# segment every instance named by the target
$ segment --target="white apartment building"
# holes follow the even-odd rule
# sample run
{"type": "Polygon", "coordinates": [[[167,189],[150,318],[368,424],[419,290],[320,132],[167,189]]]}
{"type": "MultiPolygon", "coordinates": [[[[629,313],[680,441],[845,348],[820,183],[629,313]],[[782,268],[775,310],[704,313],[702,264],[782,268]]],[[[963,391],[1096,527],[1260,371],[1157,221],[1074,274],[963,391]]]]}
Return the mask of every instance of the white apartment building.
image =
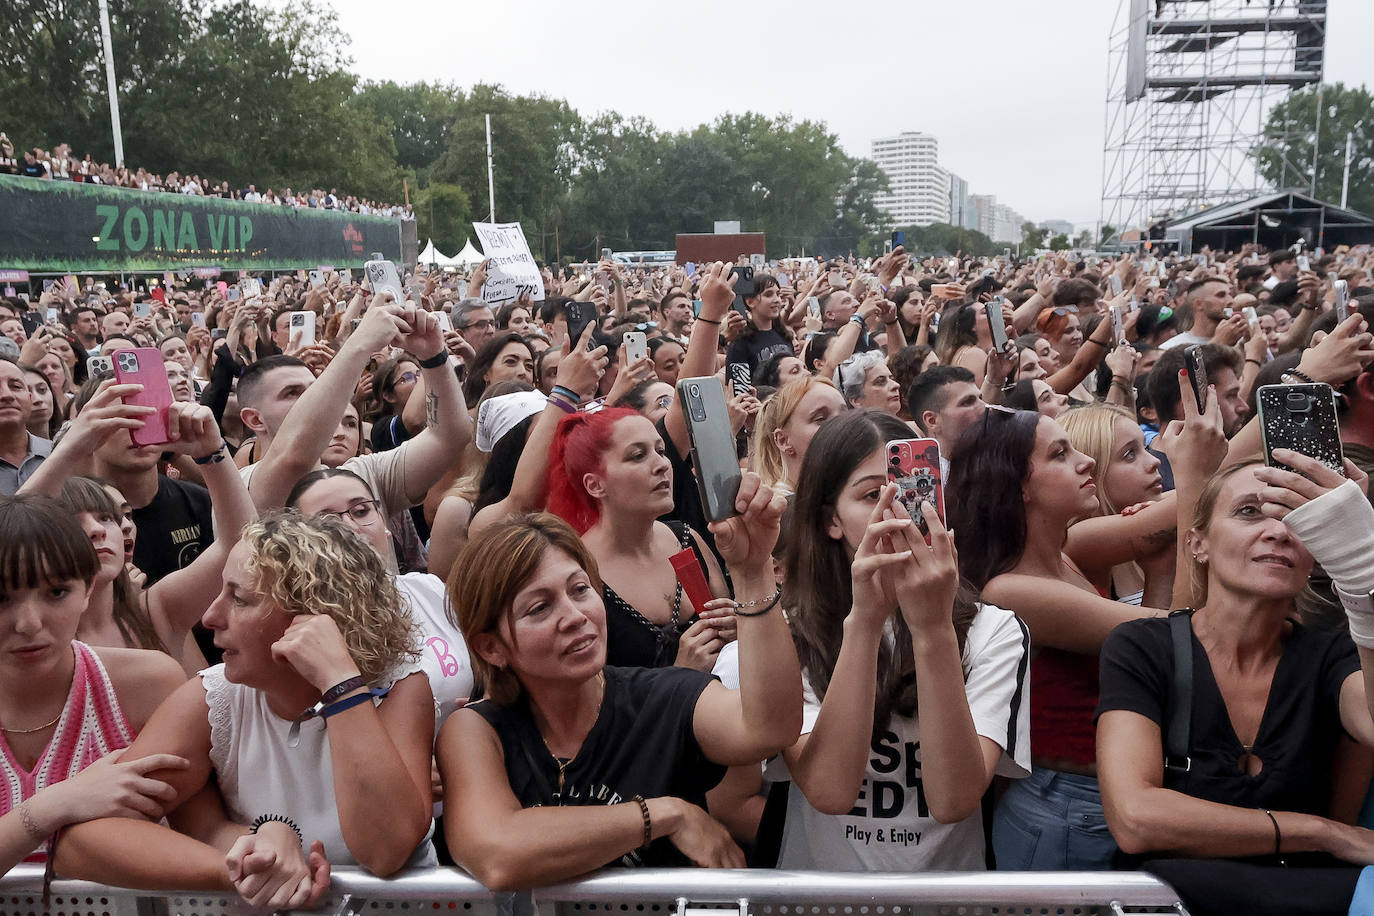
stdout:
{"type": "Polygon", "coordinates": [[[918,132],[904,132],[896,136],[876,139],[872,143],[872,158],[889,177],[890,192],[879,196],[874,203],[887,214],[892,226],[926,226],[933,223],[950,221],[950,173],[938,164],[938,140],[933,136],[918,132]]]}

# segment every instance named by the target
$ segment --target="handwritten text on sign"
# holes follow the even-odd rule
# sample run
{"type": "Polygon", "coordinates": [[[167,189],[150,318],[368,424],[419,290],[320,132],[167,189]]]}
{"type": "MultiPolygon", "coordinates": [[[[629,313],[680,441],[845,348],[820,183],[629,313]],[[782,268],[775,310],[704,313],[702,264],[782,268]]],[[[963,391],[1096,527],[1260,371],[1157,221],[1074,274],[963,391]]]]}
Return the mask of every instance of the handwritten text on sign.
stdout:
{"type": "Polygon", "coordinates": [[[485,302],[500,303],[516,299],[526,293],[532,301],[542,301],[546,297],[541,275],[519,223],[499,224],[473,223],[484,254],[490,261],[487,280],[481,293],[485,302]]]}

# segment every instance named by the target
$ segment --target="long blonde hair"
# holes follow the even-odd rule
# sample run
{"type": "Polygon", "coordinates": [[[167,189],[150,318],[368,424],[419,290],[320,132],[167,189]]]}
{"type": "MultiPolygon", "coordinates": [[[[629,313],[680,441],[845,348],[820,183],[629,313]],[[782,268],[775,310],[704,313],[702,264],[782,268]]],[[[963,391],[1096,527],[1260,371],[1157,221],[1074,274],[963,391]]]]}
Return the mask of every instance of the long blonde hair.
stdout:
{"type": "Polygon", "coordinates": [[[1117,515],[1123,507],[1115,506],[1108,496],[1104,481],[1107,471],[1113,460],[1113,428],[1117,419],[1124,419],[1133,424],[1137,421],[1131,412],[1117,405],[1093,404],[1072,409],[1060,417],[1059,421],[1068,434],[1074,447],[1094,460],[1093,480],[1096,485],[1096,496],[1103,516],[1117,515]]]}
{"type": "Polygon", "coordinates": [[[289,614],[323,614],[333,618],[360,673],[369,684],[379,684],[403,662],[418,658],[418,629],[379,553],[349,526],[333,516],[307,517],[295,510],[280,510],[268,513],[245,528],[239,541],[250,550],[246,567],[259,592],[289,614]]]}
{"type": "Polygon", "coordinates": [[[773,433],[787,424],[805,396],[816,386],[836,387],[831,380],[815,376],[806,376],[787,383],[765,402],[756,421],[751,443],[753,468],[760,476],[764,485],[774,487],[780,484],[790,484],[794,490],[797,482],[788,480],[784,461],[773,433]]]}

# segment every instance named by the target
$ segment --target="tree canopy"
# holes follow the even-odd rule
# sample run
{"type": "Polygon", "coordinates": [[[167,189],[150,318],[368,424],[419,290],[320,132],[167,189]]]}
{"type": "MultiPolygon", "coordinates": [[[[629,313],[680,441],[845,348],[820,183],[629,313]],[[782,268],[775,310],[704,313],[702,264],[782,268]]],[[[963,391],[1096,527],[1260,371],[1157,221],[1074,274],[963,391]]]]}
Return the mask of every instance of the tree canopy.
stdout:
{"type": "Polygon", "coordinates": [[[1313,140],[1316,134],[1318,96],[1322,106],[1319,144],[1317,148],[1316,197],[1324,201],[1339,203],[1345,163],[1347,133],[1351,134],[1352,150],[1348,207],[1367,213],[1374,213],[1374,121],[1369,118],[1374,98],[1364,87],[1349,88],[1340,82],[1295,92],[1270,111],[1260,144],[1254,152],[1260,174],[1276,187],[1310,188],[1312,182],[1313,140]]]}

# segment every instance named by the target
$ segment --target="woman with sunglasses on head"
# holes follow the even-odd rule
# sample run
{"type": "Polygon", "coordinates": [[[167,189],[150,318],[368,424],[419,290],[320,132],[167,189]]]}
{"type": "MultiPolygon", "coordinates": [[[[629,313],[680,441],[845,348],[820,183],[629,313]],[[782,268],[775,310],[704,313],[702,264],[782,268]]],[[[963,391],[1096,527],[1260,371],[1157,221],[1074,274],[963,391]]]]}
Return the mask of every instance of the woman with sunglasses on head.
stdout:
{"type": "Polygon", "coordinates": [[[433,695],[416,659],[416,627],[377,550],[337,518],[305,518],[295,511],[276,511],[248,526],[225,566],[223,587],[203,618],[224,653],[224,663],[200,672],[163,703],[125,756],[132,761],[154,753],[175,753],[191,762],[183,771],[154,770],[177,791],[167,808],[169,825],[135,820],[88,822],[66,832],[56,848],[57,870],[67,876],[135,887],[236,892],[254,907],[280,910],[313,906],[328,889],[329,866],[357,864],[382,877],[404,867],[434,865],[430,780],[434,721],[433,695]]]}
{"type": "Polygon", "coordinates": [[[595,413],[576,412],[561,420],[549,454],[548,509],[576,529],[598,564],[606,608],[607,658],[612,665],[650,667],[677,665],[710,671],[721,648],[735,637],[734,617],[729,611],[694,607],[676,574],[672,557],[688,549],[706,576],[711,592],[718,597],[728,595],[723,575],[701,536],[682,521],[658,521],[673,510],[673,471],[656,425],[636,412],[620,408],[608,408],[595,413]]]}
{"type": "MultiPolygon", "coordinates": [[[[1119,623],[1163,610],[1120,603],[1092,584],[1105,569],[1175,549],[1176,504],[1168,497],[1133,515],[1099,518],[1093,460],[1077,450],[1057,421],[1036,413],[990,408],[983,421],[967,429],[953,452],[947,494],[950,527],[956,530],[962,574],[989,601],[1014,610],[1028,625],[1036,652],[1031,662],[1031,735],[1035,766],[1032,775],[1005,792],[994,815],[992,843],[1000,869],[1068,870],[1109,868],[1116,848],[1103,816],[1097,783],[1092,718],[1098,695],[1096,656],[1108,634],[1119,623]]],[[[1170,432],[1170,451],[1187,463],[1189,479],[1207,475],[1224,457],[1225,441],[1215,442],[1201,429],[1170,432]]],[[[1147,594],[1167,594],[1169,588],[1146,582],[1147,594]]]]}
{"type": "Polygon", "coordinates": [[[1045,380],[1054,391],[1069,396],[1070,405],[1079,406],[1095,402],[1096,398],[1085,382],[1101,363],[1111,355],[1116,353],[1116,361],[1128,361],[1134,367],[1136,356],[1129,344],[1123,343],[1112,349],[1113,323],[1109,318],[1099,321],[1086,340],[1079,329],[1079,315],[1073,306],[1057,306],[1042,312],[1036,323],[1037,329],[1050,344],[1063,367],[1051,373],[1045,380]]]}
{"type": "Polygon", "coordinates": [[[921,507],[929,532],[929,544],[891,483],[888,442],[912,437],[906,425],[885,413],[857,409],[824,424],[810,445],[793,502],[786,547],[784,601],[803,670],[805,707],[801,741],[782,753],[791,785],[778,865],[783,868],[888,871],[981,870],[986,864],[980,803],[994,776],[1025,777],[1030,769],[1025,669],[1029,648],[1025,628],[1011,612],[979,603],[961,582],[953,536],[927,501],[921,507]]]}
{"type": "Polygon", "coordinates": [[[1205,916],[1245,912],[1347,913],[1366,909],[1351,900],[1363,866],[1374,864],[1374,831],[1336,820],[1332,801],[1346,738],[1374,747],[1371,699],[1374,695],[1374,565],[1374,512],[1363,494],[1364,474],[1347,460],[1343,474],[1312,458],[1278,448],[1273,456],[1298,472],[1246,462],[1229,466],[1209,479],[1192,507],[1180,505],[1180,526],[1191,525],[1179,558],[1191,568],[1193,587],[1169,620],[1138,620],[1117,627],[1102,649],[1097,745],[1107,819],[1125,854],[1175,887],[1189,912],[1205,916]],[[1307,585],[1315,561],[1322,564],[1347,612],[1348,630],[1304,627],[1294,601],[1307,585]]]}
{"type": "Polygon", "coordinates": [[[75,638],[102,563],[89,538],[68,508],[43,495],[26,494],[0,500],[0,631],[7,661],[0,668],[0,761],[8,790],[0,800],[0,874],[21,861],[42,862],[47,858],[49,841],[62,827],[95,817],[160,817],[172,795],[172,787],[148,774],[187,766],[187,760],[171,755],[159,755],[135,762],[120,762],[120,754],[143,728],[161,701],[183,684],[185,673],[161,652],[89,646],[75,638]]]}
{"type": "Polygon", "coordinates": [[[452,602],[487,689],[487,698],[456,712],[443,726],[438,751],[447,802],[444,825],[455,860],[486,886],[498,890],[517,890],[566,880],[606,865],[744,867],[744,855],[706,808],[706,792],[719,782],[727,766],[755,764],[795,741],[801,718],[801,677],[772,576],[772,551],[779,531],[784,502],[745,473],[735,506],[740,514],[711,527],[740,593],[740,690],[728,690],[705,673],[681,668],[625,668],[607,665],[607,610],[602,604],[597,560],[566,523],[546,513],[507,520],[472,538],[459,563],[489,574],[451,579],[452,602]]]}

